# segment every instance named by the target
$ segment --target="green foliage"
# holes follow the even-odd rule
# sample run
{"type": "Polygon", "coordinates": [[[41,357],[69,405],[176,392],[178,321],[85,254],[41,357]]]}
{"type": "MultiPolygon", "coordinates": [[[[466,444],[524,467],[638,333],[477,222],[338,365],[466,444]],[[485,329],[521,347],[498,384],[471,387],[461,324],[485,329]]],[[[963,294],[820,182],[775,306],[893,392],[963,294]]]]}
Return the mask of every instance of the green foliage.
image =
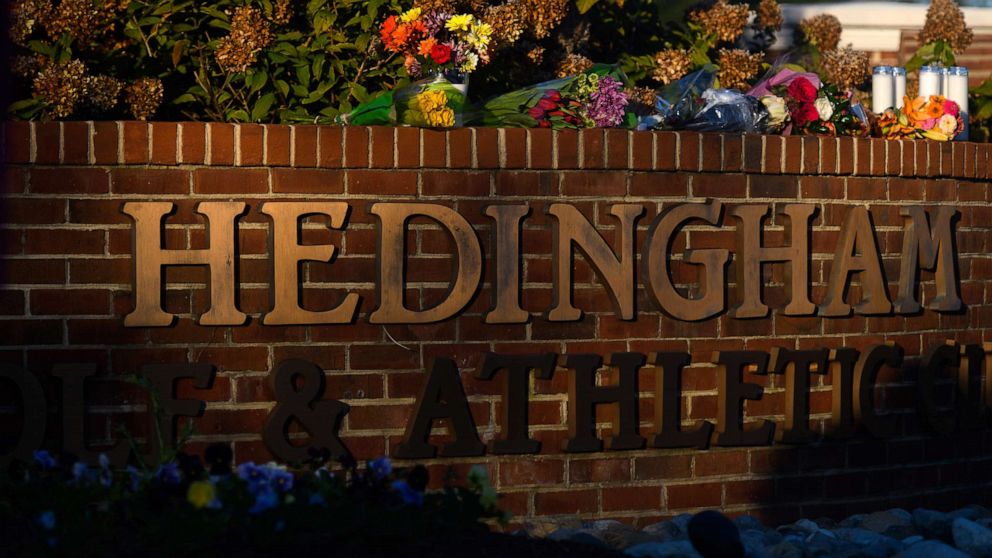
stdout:
{"type": "Polygon", "coordinates": [[[946,67],[954,66],[957,62],[952,47],[943,39],[922,45],[905,65],[907,72],[917,72],[922,66],[931,64],[938,63],[946,67]]]}

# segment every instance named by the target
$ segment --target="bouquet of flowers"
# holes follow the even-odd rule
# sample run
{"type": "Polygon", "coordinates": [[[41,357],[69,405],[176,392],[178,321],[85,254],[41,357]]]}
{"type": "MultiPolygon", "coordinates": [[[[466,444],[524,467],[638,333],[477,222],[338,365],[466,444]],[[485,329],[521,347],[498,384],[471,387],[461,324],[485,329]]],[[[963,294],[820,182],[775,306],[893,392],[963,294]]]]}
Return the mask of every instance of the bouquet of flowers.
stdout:
{"type": "Polygon", "coordinates": [[[355,125],[375,125],[402,124],[422,127],[449,128],[461,125],[461,117],[467,97],[468,74],[489,62],[489,47],[493,31],[492,27],[470,14],[450,14],[413,8],[400,15],[389,16],[380,28],[380,37],[386,50],[392,53],[404,56],[404,66],[411,77],[425,77],[409,86],[380,96],[339,118],[339,123],[355,125]]]}
{"type": "Polygon", "coordinates": [[[854,103],[851,92],[838,90],[834,85],[823,85],[818,87],[810,80],[802,76],[798,76],[789,81],[787,85],[782,84],[771,87],[770,92],[760,97],[761,102],[770,113],[769,131],[777,131],[782,129],[783,133],[839,136],[866,136],[869,132],[866,116],[861,105],[854,103]]]}
{"type": "Polygon", "coordinates": [[[562,129],[566,128],[621,127],[635,127],[637,117],[628,109],[629,99],[624,89],[628,85],[626,77],[617,67],[598,64],[578,75],[550,81],[498,96],[485,102],[475,110],[468,120],[471,125],[562,129]]]}
{"type": "Polygon", "coordinates": [[[964,129],[964,121],[957,103],[942,96],[930,96],[929,98],[921,97],[914,99],[905,96],[902,109],[887,109],[878,120],[877,125],[881,136],[887,139],[911,139],[924,138],[948,142],[964,129]]]}

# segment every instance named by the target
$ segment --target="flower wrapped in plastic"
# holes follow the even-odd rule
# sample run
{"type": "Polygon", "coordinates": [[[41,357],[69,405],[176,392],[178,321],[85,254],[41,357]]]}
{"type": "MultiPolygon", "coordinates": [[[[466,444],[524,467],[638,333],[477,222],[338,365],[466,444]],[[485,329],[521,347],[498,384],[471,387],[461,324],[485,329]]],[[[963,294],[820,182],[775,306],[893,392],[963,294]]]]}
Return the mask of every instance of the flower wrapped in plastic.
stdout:
{"type": "Polygon", "coordinates": [[[948,142],[964,129],[964,121],[957,103],[941,96],[911,98],[904,97],[903,107],[897,110],[887,109],[878,120],[877,125],[879,134],[886,139],[913,139],[922,138],[948,142]]]}
{"type": "Polygon", "coordinates": [[[618,127],[633,128],[636,124],[636,117],[631,109],[629,99],[625,89],[629,84],[626,77],[618,67],[600,64],[596,64],[580,74],[542,83],[495,97],[471,109],[466,121],[469,125],[563,129],[569,128],[618,127]]]}
{"type": "Polygon", "coordinates": [[[402,125],[435,128],[453,128],[461,125],[462,117],[466,102],[466,84],[454,76],[439,74],[434,77],[416,82],[406,87],[385,93],[347,113],[338,118],[338,123],[346,125],[402,125]]]}
{"type": "Polygon", "coordinates": [[[657,98],[656,114],[641,118],[638,129],[667,129],[733,133],[763,133],[767,131],[769,111],[759,100],[734,89],[713,89],[717,74],[712,67],[698,70],[663,88],[657,98]]]}

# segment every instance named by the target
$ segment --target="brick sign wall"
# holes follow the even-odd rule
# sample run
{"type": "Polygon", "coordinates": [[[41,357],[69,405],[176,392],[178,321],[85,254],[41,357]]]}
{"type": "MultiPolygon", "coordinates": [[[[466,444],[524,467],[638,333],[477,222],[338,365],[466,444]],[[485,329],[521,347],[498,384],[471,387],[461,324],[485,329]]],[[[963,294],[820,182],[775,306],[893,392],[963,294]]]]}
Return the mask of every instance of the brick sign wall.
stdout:
{"type": "MultiPolygon", "coordinates": [[[[462,129],[446,133],[414,129],[115,122],[5,125],[2,215],[0,222],[0,359],[39,376],[49,401],[46,440],[54,447],[73,427],[59,419],[58,402],[71,400],[51,375],[61,363],[90,363],[100,372],[85,383],[85,435],[92,447],[122,438],[124,430],[140,438],[149,434],[146,398],[140,388],[114,380],[150,364],[208,363],[217,369],[211,388],[197,389],[189,379],[178,382],[177,397],[207,401],[190,447],[197,452],[213,441],[231,443],[238,461],[271,459],[260,433],[277,402],[268,373],[286,359],[302,358],[326,370],[325,396],[350,406],[337,434],[359,460],[392,453],[402,440],[434,358],[451,358],[457,366],[481,441],[500,438],[504,384],[475,377],[485,354],[560,354],[552,379],[530,378],[529,435],[543,444],[538,454],[427,459],[436,485],[450,466],[464,474],[472,463],[485,464],[515,519],[570,513],[643,522],[709,506],[773,517],[839,515],[882,506],[947,506],[973,501],[992,479],[992,433],[987,426],[934,436],[918,410],[919,355],[948,341],[982,345],[992,328],[992,195],[988,146],[977,144],[633,132],[462,129]],[[737,249],[735,222],[725,213],[739,204],[767,205],[773,214],[789,203],[813,204],[809,266],[811,301],[823,303],[845,218],[855,206],[868,208],[891,299],[896,300],[906,220],[900,209],[920,206],[932,216],[943,206],[961,212],[955,228],[961,313],[926,309],[938,289],[932,272],[919,272],[922,312],[834,318],[784,315],[788,294],[786,264],[765,265],[763,299],[773,310],[766,318],[736,319],[724,311],[711,318],[687,323],[662,312],[639,279],[635,320],[620,320],[603,279],[579,252],[574,261],[574,305],[585,313],[579,321],[551,322],[542,315],[556,303],[553,219],[543,211],[553,202],[574,206],[617,249],[618,220],[608,212],[612,204],[640,204],[646,213],[636,226],[638,255],[655,216],[673,206],[710,199],[723,203],[720,224],[688,223],[671,240],[671,277],[683,294],[700,295],[701,267],[684,261],[686,250],[737,249]],[[819,436],[831,429],[834,395],[829,375],[812,374],[809,396],[813,443],[572,453],[562,450],[570,419],[567,355],[678,352],[692,356],[681,377],[681,418],[686,431],[703,419],[716,423],[722,409],[714,351],[867,348],[890,341],[905,349],[905,367],[882,368],[873,393],[877,412],[898,422],[882,440],[864,432],[841,442],[819,436]],[[371,324],[367,316],[377,305],[377,232],[371,202],[414,201],[450,207],[470,223],[482,244],[482,285],[463,312],[436,324],[371,324]],[[175,203],[163,227],[164,248],[206,249],[208,232],[194,209],[198,202],[233,201],[248,204],[237,224],[237,305],[250,319],[239,327],[198,325],[211,297],[206,267],[167,267],[162,308],[179,317],[171,327],[125,327],[123,317],[134,310],[132,220],[121,211],[123,202],[175,203]],[[313,311],[334,309],[349,292],[361,296],[356,321],[347,325],[263,326],[259,317],[273,308],[270,223],[258,206],[283,201],[345,201],[351,208],[344,227],[331,228],[327,218],[309,218],[302,226],[301,243],[335,245],[334,262],[302,264],[300,306],[313,311]],[[482,209],[492,203],[530,204],[521,229],[521,306],[532,315],[527,324],[487,324],[483,318],[492,306],[493,221],[482,209]]],[[[413,309],[431,307],[446,297],[455,265],[449,235],[430,219],[413,218],[406,233],[406,305],[413,309]]],[[[747,427],[769,418],[783,429],[789,392],[785,375],[747,374],[746,381],[764,386],[762,396],[742,403],[747,427]]],[[[649,363],[638,373],[640,433],[649,441],[655,429],[656,371],[649,363]]],[[[0,390],[6,438],[20,432],[17,389],[0,390]]],[[[937,407],[950,406],[955,389],[953,369],[933,385],[937,407]]],[[[765,224],[764,245],[782,246],[787,230],[779,216],[765,224]]],[[[597,409],[598,431],[608,437],[616,414],[608,404],[597,409]]],[[[735,305],[735,256],[727,268],[726,308],[735,305]]],[[[441,420],[429,441],[438,445],[451,438],[441,420]]],[[[856,305],[863,289],[856,276],[847,296],[856,305]]],[[[618,380],[604,368],[603,385],[618,380]]]]}

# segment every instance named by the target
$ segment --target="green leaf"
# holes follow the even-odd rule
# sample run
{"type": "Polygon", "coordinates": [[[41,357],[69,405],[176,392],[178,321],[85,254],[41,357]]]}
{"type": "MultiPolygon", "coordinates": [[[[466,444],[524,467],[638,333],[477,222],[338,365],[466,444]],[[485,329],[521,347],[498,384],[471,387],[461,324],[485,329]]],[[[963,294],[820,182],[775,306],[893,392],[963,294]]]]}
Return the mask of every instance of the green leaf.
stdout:
{"type": "Polygon", "coordinates": [[[275,93],[268,93],[258,99],[252,109],[251,118],[252,122],[259,122],[266,118],[269,114],[270,110],[276,100],[275,93]]]}
{"type": "Polygon", "coordinates": [[[268,80],[268,74],[264,71],[259,71],[252,75],[249,81],[250,85],[250,93],[255,93],[259,91],[267,84],[268,80]]]}
{"type": "Polygon", "coordinates": [[[576,5],[580,14],[584,14],[590,10],[597,2],[599,0],[576,0],[576,5]]]}

